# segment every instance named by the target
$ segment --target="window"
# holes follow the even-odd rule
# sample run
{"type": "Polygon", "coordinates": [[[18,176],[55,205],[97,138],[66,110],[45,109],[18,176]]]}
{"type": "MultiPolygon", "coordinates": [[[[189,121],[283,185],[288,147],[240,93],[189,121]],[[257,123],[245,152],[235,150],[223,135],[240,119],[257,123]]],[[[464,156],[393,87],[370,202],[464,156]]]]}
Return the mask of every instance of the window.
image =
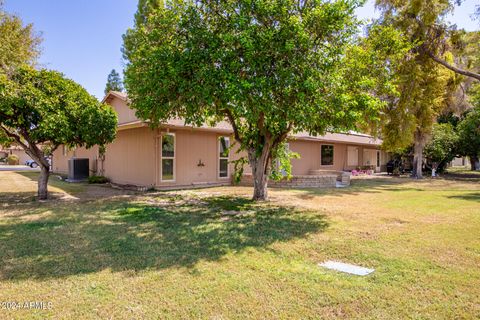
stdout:
{"type": "Polygon", "coordinates": [[[162,135],[161,144],[161,181],[173,181],[175,178],[174,174],[175,156],[175,135],[170,133],[162,135]]]}
{"type": "Polygon", "coordinates": [[[348,146],[347,149],[347,165],[350,166],[358,166],[358,154],[359,148],[354,146],[348,146]]]}
{"type": "Polygon", "coordinates": [[[67,148],[64,144],[62,147],[62,152],[63,156],[67,156],[67,152],[68,152],[67,148]]]}
{"type": "Polygon", "coordinates": [[[332,145],[322,145],[321,148],[321,165],[333,165],[334,153],[334,146],[332,145]]]}
{"type": "MultiPolygon", "coordinates": [[[[285,168],[281,168],[281,166],[280,159],[275,159],[274,163],[274,167],[273,170],[277,171],[281,171],[279,172],[283,177],[287,176],[287,172],[286,172],[285,168]]],[[[285,152],[287,155],[290,151],[290,147],[289,143],[286,143],[284,144],[285,148],[285,152]]]]}
{"type": "Polygon", "coordinates": [[[219,140],[219,176],[220,178],[224,178],[228,177],[228,169],[229,155],[230,141],[228,137],[220,137],[219,140]]]}
{"type": "Polygon", "coordinates": [[[375,166],[380,167],[380,151],[377,151],[377,157],[376,161],[377,165],[375,166]]]}

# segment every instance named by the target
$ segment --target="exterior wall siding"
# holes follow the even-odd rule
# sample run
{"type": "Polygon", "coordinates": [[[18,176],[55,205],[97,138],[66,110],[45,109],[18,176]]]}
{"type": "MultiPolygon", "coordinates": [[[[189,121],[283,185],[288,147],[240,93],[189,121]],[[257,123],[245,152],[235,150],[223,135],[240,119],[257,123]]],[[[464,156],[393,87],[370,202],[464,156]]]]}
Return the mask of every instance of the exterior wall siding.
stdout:
{"type": "Polygon", "coordinates": [[[128,106],[124,101],[116,97],[112,99],[109,103],[116,112],[117,114],[118,119],[118,123],[121,124],[127,123],[139,120],[136,116],[134,110],[128,107],[128,106]]]}
{"type": "Polygon", "coordinates": [[[31,157],[27,154],[26,153],[23,149],[16,149],[11,151],[11,154],[17,155],[19,158],[19,163],[20,165],[24,165],[27,160],[31,160],[31,157]]]}
{"type": "Polygon", "coordinates": [[[107,145],[104,163],[103,162],[104,175],[114,183],[143,186],[155,186],[155,140],[154,131],[149,128],[144,127],[140,128],[118,131],[117,137],[113,143],[107,145]]]}
{"type": "MultiPolygon", "coordinates": [[[[231,184],[231,175],[233,171],[233,165],[229,164],[229,172],[228,177],[219,178],[219,144],[218,140],[220,136],[226,136],[219,133],[188,129],[184,130],[170,130],[169,132],[175,134],[175,181],[170,182],[166,181],[161,181],[160,137],[157,138],[158,148],[158,169],[157,186],[161,187],[174,185],[183,186],[199,185],[218,184],[231,184]]],[[[229,159],[233,159],[232,151],[229,159]]],[[[232,143],[232,138],[229,139],[232,143]]]]}
{"type": "Polygon", "coordinates": [[[89,166],[90,174],[94,174],[97,169],[98,147],[99,146],[95,146],[89,149],[83,148],[77,148],[73,150],[68,150],[67,148],[65,155],[63,151],[65,147],[61,146],[55,150],[52,156],[52,168],[53,172],[61,174],[68,174],[68,160],[72,158],[89,158],[89,166]]]}
{"type": "MultiPolygon", "coordinates": [[[[98,147],[90,149],[79,148],[64,155],[61,147],[53,154],[53,171],[60,173],[68,174],[68,160],[72,157],[85,157],[90,159],[90,169],[95,170],[109,178],[112,182],[118,184],[160,188],[191,187],[207,185],[231,184],[234,165],[230,162],[228,176],[223,178],[219,178],[219,137],[227,135],[212,130],[183,127],[167,126],[161,129],[151,129],[134,122],[138,120],[133,109],[129,108],[125,101],[117,97],[113,97],[108,102],[118,114],[119,125],[133,123],[129,129],[118,130],[116,140],[106,147],[106,153],[104,161],[98,160],[98,147]],[[161,136],[167,132],[175,135],[174,179],[170,181],[163,181],[162,176],[161,136]]],[[[292,173],[295,177],[291,181],[270,182],[271,186],[323,187],[327,186],[334,187],[337,180],[348,181],[342,175],[340,180],[338,172],[352,170],[364,164],[363,157],[365,149],[377,149],[375,145],[369,146],[339,142],[332,143],[320,141],[297,139],[292,138],[289,142],[290,150],[300,154],[300,159],[292,159],[292,173]],[[321,145],[333,145],[334,149],[333,165],[321,165],[321,145]],[[353,146],[358,148],[358,166],[348,166],[347,146],[353,146]]],[[[242,156],[246,157],[246,152],[236,153],[238,146],[234,143],[234,139],[230,135],[230,145],[233,145],[229,158],[230,161],[238,159],[242,156]]],[[[251,167],[247,164],[244,168],[245,177],[251,176],[251,167]]],[[[387,161],[386,153],[382,152],[381,161],[382,169],[387,161]]]]}

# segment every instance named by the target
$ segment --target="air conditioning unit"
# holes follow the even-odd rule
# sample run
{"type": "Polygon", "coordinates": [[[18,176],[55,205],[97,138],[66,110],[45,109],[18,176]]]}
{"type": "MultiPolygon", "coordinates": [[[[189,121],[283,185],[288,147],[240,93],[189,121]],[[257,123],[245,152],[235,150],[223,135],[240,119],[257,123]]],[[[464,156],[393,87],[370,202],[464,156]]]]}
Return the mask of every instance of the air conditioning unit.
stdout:
{"type": "Polygon", "coordinates": [[[74,182],[77,181],[82,181],[88,178],[89,174],[89,159],[87,158],[72,158],[68,160],[68,181],[74,182]]]}

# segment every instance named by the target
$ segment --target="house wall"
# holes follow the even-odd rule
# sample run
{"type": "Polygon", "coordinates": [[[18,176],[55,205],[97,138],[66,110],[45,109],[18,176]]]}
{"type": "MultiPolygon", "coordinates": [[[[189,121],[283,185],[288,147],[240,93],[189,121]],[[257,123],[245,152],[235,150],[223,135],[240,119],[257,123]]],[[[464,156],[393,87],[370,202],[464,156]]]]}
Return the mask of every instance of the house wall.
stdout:
{"type": "Polygon", "coordinates": [[[89,149],[83,148],[77,148],[70,150],[63,146],[59,146],[54,152],[52,156],[52,168],[53,172],[61,174],[68,174],[68,160],[72,158],[89,158],[89,166],[90,174],[96,173],[97,168],[98,146],[94,146],[89,149]],[[63,152],[65,148],[65,153],[63,152]]]}
{"type": "MultiPolygon", "coordinates": [[[[364,149],[376,149],[372,146],[367,146],[347,144],[337,143],[332,143],[316,141],[294,140],[289,142],[290,150],[300,154],[300,159],[292,159],[292,175],[308,175],[311,170],[324,170],[347,171],[355,169],[356,167],[364,165],[364,161],[363,157],[364,153],[364,149]],[[321,145],[334,145],[334,158],[333,165],[321,165],[321,145]],[[358,148],[358,165],[354,166],[348,166],[347,150],[349,146],[358,148]]],[[[381,165],[385,165],[387,157],[385,152],[381,151],[381,155],[380,159],[381,165]]]]}
{"type": "Polygon", "coordinates": [[[143,186],[170,187],[215,184],[230,184],[233,165],[229,165],[229,176],[225,178],[219,178],[218,138],[223,135],[216,133],[189,129],[183,130],[167,130],[175,136],[175,149],[174,170],[175,176],[173,181],[162,181],[161,172],[161,136],[168,131],[144,127],[119,131],[115,141],[107,146],[104,164],[105,176],[115,183],[143,186]]]}
{"type": "Polygon", "coordinates": [[[19,158],[19,163],[20,165],[24,165],[27,160],[31,160],[31,157],[27,154],[26,153],[23,149],[12,149],[11,151],[10,149],[10,154],[13,154],[18,156],[19,158]]]}
{"type": "MultiPolygon", "coordinates": [[[[118,131],[117,136],[113,143],[106,146],[105,158],[103,165],[104,175],[109,178],[112,182],[120,184],[129,184],[143,186],[153,186],[155,183],[155,168],[154,164],[155,158],[155,138],[154,131],[147,127],[118,131]]],[[[102,169],[102,163],[99,163],[99,169],[102,169]]]]}
{"type": "MultiPolygon", "coordinates": [[[[185,130],[170,130],[170,132],[175,134],[175,182],[161,181],[160,172],[158,174],[158,186],[165,186],[174,185],[185,186],[189,185],[218,184],[220,183],[227,184],[231,183],[231,175],[233,170],[233,166],[229,164],[229,177],[219,178],[219,138],[222,134],[212,132],[187,129],[185,130]]],[[[158,153],[160,156],[160,137],[158,140],[158,153]]],[[[158,156],[159,171],[161,167],[161,158],[158,156]]],[[[229,158],[232,159],[232,153],[229,158]]]]}
{"type": "MultiPolygon", "coordinates": [[[[350,171],[364,165],[363,153],[364,155],[364,149],[375,149],[375,146],[366,146],[350,144],[324,142],[318,141],[296,140],[289,140],[289,146],[290,150],[299,154],[300,158],[291,160],[292,164],[292,175],[297,175],[301,176],[310,174],[311,170],[350,171]],[[321,145],[334,145],[334,160],[333,165],[321,165],[321,145]],[[347,149],[349,146],[358,148],[358,165],[349,166],[347,160],[347,149]]],[[[381,171],[385,171],[389,157],[387,153],[383,151],[380,151],[381,155],[380,157],[381,171]]],[[[250,166],[247,164],[244,168],[244,174],[248,175],[252,173],[250,166]]],[[[243,152],[239,155],[235,155],[233,156],[238,159],[241,155],[246,157],[246,152],[243,152]]]]}
{"type": "Polygon", "coordinates": [[[139,120],[138,119],[135,114],[134,110],[128,107],[127,103],[123,100],[117,97],[113,97],[108,103],[112,106],[117,113],[118,121],[119,124],[127,123],[135,121],[139,120]]]}

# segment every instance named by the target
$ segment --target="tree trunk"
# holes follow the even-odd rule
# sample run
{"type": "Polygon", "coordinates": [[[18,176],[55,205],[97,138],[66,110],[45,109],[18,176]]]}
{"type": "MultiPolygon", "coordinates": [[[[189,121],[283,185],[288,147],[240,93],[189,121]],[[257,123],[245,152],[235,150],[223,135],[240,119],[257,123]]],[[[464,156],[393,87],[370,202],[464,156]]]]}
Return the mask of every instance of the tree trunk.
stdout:
{"type": "Polygon", "coordinates": [[[478,157],[476,156],[470,156],[469,159],[470,159],[471,171],[475,171],[476,169],[476,162],[478,161],[478,157]]]}
{"type": "Polygon", "coordinates": [[[412,177],[419,179],[423,179],[422,164],[423,166],[423,152],[425,144],[425,138],[424,134],[420,131],[416,130],[414,137],[415,138],[414,145],[414,156],[412,172],[412,177]]]}
{"type": "Polygon", "coordinates": [[[41,200],[46,200],[48,197],[48,189],[49,171],[49,167],[42,164],[40,164],[41,171],[40,174],[38,182],[38,199],[41,200]]]}
{"type": "Polygon", "coordinates": [[[253,150],[249,150],[248,153],[249,162],[252,169],[252,175],[254,186],[253,201],[263,201],[268,200],[268,185],[269,165],[268,160],[269,162],[270,146],[266,145],[260,156],[253,150]]]}

